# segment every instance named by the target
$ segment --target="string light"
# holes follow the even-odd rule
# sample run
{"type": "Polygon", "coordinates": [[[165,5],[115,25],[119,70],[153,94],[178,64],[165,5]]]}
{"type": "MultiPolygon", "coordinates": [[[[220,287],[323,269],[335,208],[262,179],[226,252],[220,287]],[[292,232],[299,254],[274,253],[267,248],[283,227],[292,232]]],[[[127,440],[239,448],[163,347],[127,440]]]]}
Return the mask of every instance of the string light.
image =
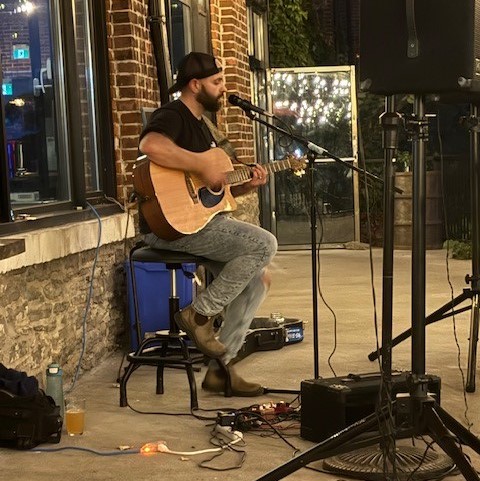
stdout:
{"type": "Polygon", "coordinates": [[[25,13],[28,15],[32,13],[35,8],[35,6],[31,1],[27,0],[19,0],[18,4],[19,3],[17,7],[14,7],[13,12],[15,14],[25,13]]]}
{"type": "Polygon", "coordinates": [[[272,91],[275,101],[274,105],[276,109],[282,110],[284,116],[286,111],[291,113],[293,122],[300,128],[305,127],[309,129],[319,126],[323,128],[327,125],[336,126],[341,122],[345,122],[350,126],[352,117],[350,95],[350,72],[302,73],[295,75],[290,72],[275,72],[272,78],[272,91]]]}

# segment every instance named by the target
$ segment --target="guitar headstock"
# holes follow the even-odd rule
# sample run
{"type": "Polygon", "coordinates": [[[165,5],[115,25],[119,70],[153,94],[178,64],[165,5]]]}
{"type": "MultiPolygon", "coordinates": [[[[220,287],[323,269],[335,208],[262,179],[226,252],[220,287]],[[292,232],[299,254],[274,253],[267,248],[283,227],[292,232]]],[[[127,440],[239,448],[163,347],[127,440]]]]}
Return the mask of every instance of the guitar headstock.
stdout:
{"type": "Polygon", "coordinates": [[[307,158],[305,155],[301,157],[296,157],[293,153],[292,155],[291,153],[286,155],[285,160],[288,160],[290,164],[291,168],[291,169],[296,176],[300,177],[304,175],[305,174],[305,170],[307,163],[307,158]]]}

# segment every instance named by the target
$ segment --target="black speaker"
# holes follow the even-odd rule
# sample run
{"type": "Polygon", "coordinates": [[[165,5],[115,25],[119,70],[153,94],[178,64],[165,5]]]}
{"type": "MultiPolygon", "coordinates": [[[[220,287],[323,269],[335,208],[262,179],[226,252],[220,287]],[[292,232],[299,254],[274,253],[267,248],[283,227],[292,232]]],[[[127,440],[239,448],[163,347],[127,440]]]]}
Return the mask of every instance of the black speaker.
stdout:
{"type": "MultiPolygon", "coordinates": [[[[376,406],[379,400],[379,394],[381,378],[379,373],[351,374],[343,377],[309,380],[301,381],[301,397],[302,401],[301,414],[301,437],[307,440],[318,442],[322,441],[359,420],[375,412],[376,406]]],[[[397,394],[408,392],[407,381],[408,377],[406,372],[392,371],[392,395],[393,399],[397,394]]],[[[428,390],[440,405],[441,379],[437,376],[427,374],[428,390]]]]}
{"type": "Polygon", "coordinates": [[[449,93],[471,93],[480,92],[480,0],[361,0],[360,19],[360,90],[386,95],[400,93],[426,94],[449,93]]]}

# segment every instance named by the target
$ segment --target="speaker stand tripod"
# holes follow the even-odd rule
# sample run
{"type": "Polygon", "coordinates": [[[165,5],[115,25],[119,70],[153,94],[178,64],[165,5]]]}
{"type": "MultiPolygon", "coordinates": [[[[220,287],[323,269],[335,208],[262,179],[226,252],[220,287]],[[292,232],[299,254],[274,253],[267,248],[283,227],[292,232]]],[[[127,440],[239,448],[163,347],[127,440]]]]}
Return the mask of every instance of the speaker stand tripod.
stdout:
{"type": "MultiPolygon", "coordinates": [[[[480,232],[480,151],[479,146],[480,124],[477,104],[472,103],[470,107],[471,116],[465,122],[470,131],[470,191],[471,213],[472,267],[472,275],[466,275],[465,280],[471,286],[464,289],[462,293],[433,312],[425,320],[425,326],[447,318],[471,310],[468,356],[467,361],[467,374],[465,387],[467,392],[475,392],[476,384],[476,364],[480,317],[479,311],[480,277],[480,258],[479,254],[480,232]],[[454,310],[459,305],[470,299],[471,305],[454,310]]],[[[411,336],[413,330],[407,329],[393,339],[389,350],[411,336]]],[[[380,355],[384,356],[383,347],[378,351],[372,351],[368,356],[369,360],[373,361],[380,355]]]]}
{"type": "MultiPolygon", "coordinates": [[[[373,414],[357,422],[261,477],[256,481],[273,481],[281,479],[312,462],[342,453],[350,453],[359,447],[370,446],[378,442],[378,436],[370,432],[378,423],[378,419],[388,419],[390,410],[397,414],[403,413],[409,421],[413,435],[429,435],[453,461],[467,481],[476,481],[480,479],[476,471],[464,455],[456,440],[468,445],[480,455],[480,440],[470,432],[443,409],[428,395],[425,371],[425,230],[426,204],[425,142],[428,137],[428,123],[425,116],[424,95],[416,95],[414,102],[414,120],[415,134],[413,140],[413,227],[412,262],[412,370],[409,379],[409,395],[400,402],[395,400],[390,407],[386,402],[381,406],[379,413],[373,414]]],[[[392,473],[384,471],[384,479],[396,479],[395,467],[392,473]]],[[[365,464],[355,473],[355,477],[364,477],[365,464]]],[[[385,184],[385,196],[394,194],[390,191],[390,184],[387,180],[385,184]]],[[[410,472],[405,473],[411,480],[417,466],[412,466],[410,472]]],[[[390,351],[392,337],[383,344],[390,351]]],[[[386,153],[386,163],[392,155],[386,153]]],[[[388,462],[383,465],[388,469],[388,462]]],[[[378,472],[373,479],[378,479],[378,472]]]]}

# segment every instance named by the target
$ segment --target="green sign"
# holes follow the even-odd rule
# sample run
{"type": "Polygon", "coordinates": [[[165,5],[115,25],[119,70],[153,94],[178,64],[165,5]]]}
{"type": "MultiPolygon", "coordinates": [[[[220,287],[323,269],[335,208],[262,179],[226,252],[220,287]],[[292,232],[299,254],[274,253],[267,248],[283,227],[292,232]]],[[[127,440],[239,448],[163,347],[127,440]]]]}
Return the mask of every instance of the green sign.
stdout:
{"type": "Polygon", "coordinates": [[[20,60],[29,59],[30,57],[29,45],[24,44],[20,44],[18,45],[13,45],[13,59],[16,60],[20,60]]]}

